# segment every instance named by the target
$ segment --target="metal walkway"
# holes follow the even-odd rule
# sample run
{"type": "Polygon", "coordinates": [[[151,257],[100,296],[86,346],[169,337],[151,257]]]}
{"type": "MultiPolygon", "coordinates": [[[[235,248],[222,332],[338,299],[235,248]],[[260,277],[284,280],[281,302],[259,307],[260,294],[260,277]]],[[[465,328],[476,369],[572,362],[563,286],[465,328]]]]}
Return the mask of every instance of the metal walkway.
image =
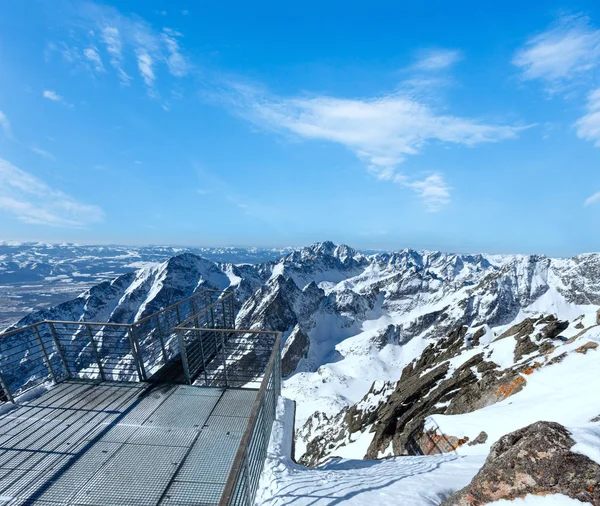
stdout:
{"type": "Polygon", "coordinates": [[[234,292],[204,290],[131,323],[122,322],[44,321],[0,333],[0,506],[148,506],[169,505],[192,506],[252,506],[258,488],[281,387],[281,332],[235,329],[234,292]]]}
{"type": "Polygon", "coordinates": [[[213,388],[182,385],[70,380],[57,384],[40,397],[24,405],[18,406],[0,417],[0,506],[144,506],[149,505],[198,506],[217,505],[221,498],[257,396],[258,390],[213,388]]]}

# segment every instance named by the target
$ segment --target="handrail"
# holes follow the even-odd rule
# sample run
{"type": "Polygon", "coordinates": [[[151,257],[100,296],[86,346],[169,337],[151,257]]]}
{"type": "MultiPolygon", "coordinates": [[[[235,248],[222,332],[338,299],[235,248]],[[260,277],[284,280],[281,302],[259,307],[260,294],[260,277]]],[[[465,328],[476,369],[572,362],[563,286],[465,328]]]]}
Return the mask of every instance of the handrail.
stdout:
{"type": "Polygon", "coordinates": [[[215,332],[243,333],[256,334],[271,334],[269,335],[278,334],[282,333],[275,331],[264,331],[248,329],[240,329],[218,328],[208,328],[188,327],[184,327],[178,326],[173,330],[178,331],[194,331],[203,330],[215,332]]]}
{"type": "Polygon", "coordinates": [[[189,297],[182,299],[175,303],[145,317],[141,319],[134,322],[133,324],[138,324],[143,322],[176,307],[181,304],[196,297],[201,294],[208,293],[222,293],[233,294],[234,292],[230,290],[218,290],[206,289],[198,292],[189,297]]]}
{"type": "MultiPolygon", "coordinates": [[[[231,297],[233,298],[233,291],[224,290],[218,293],[228,294],[223,297],[219,299],[204,307],[200,310],[183,321],[183,322],[179,323],[176,329],[184,330],[187,329],[182,326],[185,324],[187,324],[197,318],[200,314],[205,312],[210,309],[215,307],[219,304],[222,304],[226,298],[231,297]]],[[[197,326],[192,328],[197,329],[197,326]]],[[[203,291],[199,293],[204,293],[203,291]]]]}
{"type": "Polygon", "coordinates": [[[145,381],[161,367],[174,358],[179,351],[174,329],[191,314],[205,314],[210,310],[211,326],[234,326],[234,291],[205,289],[130,323],[88,321],[44,320],[8,330],[0,334],[0,405],[6,397],[12,402],[14,397],[49,379],[55,381],[79,375],[99,374],[104,380],[104,365],[112,361],[112,373],[121,374],[116,364],[117,357],[125,358],[140,381],[145,381]],[[213,312],[213,307],[221,301],[227,301],[227,307],[213,312]],[[96,370],[88,368],[90,357],[96,370]],[[77,351],[87,351],[84,359],[77,351]]]}
{"type": "MultiPolygon", "coordinates": [[[[246,453],[254,430],[264,396],[267,389],[277,356],[280,352],[281,332],[276,332],[277,337],[262,381],[256,398],[253,404],[248,423],[244,432],[237,452],[220,500],[218,506],[229,506],[231,502],[234,490],[242,471],[242,465],[247,457],[246,453]]],[[[268,333],[272,334],[275,332],[261,331],[235,330],[235,332],[243,332],[268,333]]]]}
{"type": "Polygon", "coordinates": [[[182,299],[175,303],[151,314],[145,317],[130,323],[99,322],[93,321],[76,321],[54,320],[42,320],[26,326],[15,328],[15,329],[0,333],[0,339],[16,333],[22,332],[43,324],[77,324],[75,323],[94,325],[112,326],[131,327],[144,322],[156,316],[176,307],[182,303],[195,298],[204,293],[228,293],[233,294],[233,291],[227,290],[218,291],[220,290],[207,289],[196,293],[189,297],[182,299]]]}

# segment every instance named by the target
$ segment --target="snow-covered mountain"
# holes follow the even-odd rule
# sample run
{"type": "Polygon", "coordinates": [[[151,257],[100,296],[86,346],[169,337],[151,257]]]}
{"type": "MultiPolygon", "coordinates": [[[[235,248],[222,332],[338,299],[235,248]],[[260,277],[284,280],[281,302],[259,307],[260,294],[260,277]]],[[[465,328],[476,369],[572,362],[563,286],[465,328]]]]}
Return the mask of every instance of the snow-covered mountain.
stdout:
{"type": "Polygon", "coordinates": [[[393,253],[363,254],[347,246],[326,242],[290,252],[281,258],[250,265],[216,262],[188,253],[99,284],[72,301],[26,317],[20,325],[43,319],[131,321],[203,288],[236,288],[237,327],[284,331],[283,363],[284,395],[296,401],[296,459],[311,466],[333,457],[375,458],[449,450],[468,453],[485,452],[502,435],[539,419],[559,422],[578,430],[600,415],[600,402],[591,400],[597,398],[600,332],[600,254],[587,254],[568,259],[554,259],[536,255],[488,256],[405,250],[393,253]]]}
{"type": "Polygon", "coordinates": [[[156,246],[134,247],[106,245],[52,244],[42,243],[27,243],[0,241],[0,328],[8,325],[36,309],[48,308],[73,298],[85,290],[105,281],[109,281],[121,274],[129,273],[144,267],[157,266],[175,255],[186,252],[196,254],[214,262],[227,262],[236,264],[259,263],[279,258],[289,252],[292,248],[280,248],[276,249],[224,247],[220,248],[190,248],[171,246],[156,246]]]}

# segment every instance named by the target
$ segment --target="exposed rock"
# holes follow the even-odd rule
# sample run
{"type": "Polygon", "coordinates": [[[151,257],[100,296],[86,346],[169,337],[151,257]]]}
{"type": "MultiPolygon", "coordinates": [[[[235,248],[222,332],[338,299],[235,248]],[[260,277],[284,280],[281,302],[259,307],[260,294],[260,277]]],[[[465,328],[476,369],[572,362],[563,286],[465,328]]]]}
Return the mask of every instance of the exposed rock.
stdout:
{"type": "Polygon", "coordinates": [[[570,434],[562,425],[552,422],[538,422],[504,436],[494,444],[484,465],[468,486],[443,501],[442,506],[479,506],[503,499],[510,500],[530,494],[537,495],[562,494],[582,502],[588,502],[596,506],[600,505],[600,465],[584,455],[571,452],[571,448],[575,443],[570,434]]]}
{"type": "Polygon", "coordinates": [[[567,356],[567,352],[563,352],[563,353],[549,360],[547,364],[545,365],[551,365],[559,363],[567,356]]]}
{"type": "Polygon", "coordinates": [[[295,371],[299,363],[302,359],[307,357],[310,345],[310,340],[306,333],[302,331],[297,324],[288,338],[282,351],[281,366],[281,372],[283,377],[287,377],[295,371]]]}
{"type": "Polygon", "coordinates": [[[481,326],[474,334],[472,338],[472,346],[479,346],[481,337],[485,336],[485,329],[481,326]]]}
{"type": "Polygon", "coordinates": [[[497,341],[508,337],[515,336],[515,338],[519,339],[532,334],[534,330],[534,319],[530,318],[526,318],[526,319],[510,328],[494,340],[497,341]]]}
{"type": "Polygon", "coordinates": [[[514,356],[515,362],[519,361],[524,357],[522,356],[528,355],[538,350],[538,345],[534,343],[531,339],[529,335],[526,335],[518,338],[516,346],[515,345],[514,356]]]}
{"type": "Polygon", "coordinates": [[[591,342],[588,342],[576,349],[576,352],[584,354],[591,350],[594,350],[598,348],[598,343],[590,341],[591,342]]]}
{"type": "Polygon", "coordinates": [[[540,337],[544,339],[553,339],[559,336],[561,332],[569,327],[569,321],[560,321],[555,319],[549,323],[542,329],[540,333],[540,337]]]}
{"type": "Polygon", "coordinates": [[[452,452],[469,441],[469,437],[459,438],[453,436],[444,434],[440,434],[434,429],[426,430],[415,439],[419,447],[419,453],[425,455],[436,455],[436,454],[452,452]]]}
{"type": "MultiPolygon", "coordinates": [[[[315,466],[320,462],[322,458],[329,455],[339,441],[346,435],[346,431],[343,425],[343,421],[346,414],[346,410],[342,410],[333,417],[329,417],[324,413],[318,413],[317,419],[321,418],[319,425],[329,427],[320,434],[309,441],[306,448],[306,452],[298,459],[298,463],[307,466],[315,466]],[[341,432],[333,428],[342,428],[341,432]]],[[[302,429],[304,433],[314,433],[314,429],[308,425],[313,424],[313,419],[311,416],[307,421],[302,429]]]]}
{"type": "Polygon", "coordinates": [[[379,398],[387,398],[390,393],[394,391],[394,383],[389,382],[375,381],[369,391],[360,402],[350,407],[344,419],[346,425],[350,434],[359,431],[375,422],[378,414],[377,409],[380,406],[372,400],[379,398]]]}
{"type": "Polygon", "coordinates": [[[468,443],[469,446],[475,446],[473,445],[484,444],[487,440],[488,438],[488,434],[484,431],[482,431],[474,440],[468,443]]]}
{"type": "Polygon", "coordinates": [[[581,322],[580,322],[575,325],[576,330],[577,329],[580,330],[585,328],[583,323],[581,322]]]}
{"type": "Polygon", "coordinates": [[[599,326],[600,324],[600,309],[597,310],[596,318],[596,322],[599,326]]]}

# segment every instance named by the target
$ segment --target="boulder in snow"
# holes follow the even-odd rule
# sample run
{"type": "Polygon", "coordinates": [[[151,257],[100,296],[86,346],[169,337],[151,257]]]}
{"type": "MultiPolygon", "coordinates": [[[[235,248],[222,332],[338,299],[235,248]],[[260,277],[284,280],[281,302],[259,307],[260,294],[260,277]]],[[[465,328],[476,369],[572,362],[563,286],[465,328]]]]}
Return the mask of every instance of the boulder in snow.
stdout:
{"type": "Polygon", "coordinates": [[[538,495],[562,494],[582,502],[590,503],[595,506],[600,506],[600,465],[584,455],[572,452],[571,449],[575,443],[567,429],[558,423],[540,421],[506,435],[494,444],[484,465],[468,486],[443,501],[442,506],[479,506],[503,499],[512,500],[529,494],[538,495]]]}

